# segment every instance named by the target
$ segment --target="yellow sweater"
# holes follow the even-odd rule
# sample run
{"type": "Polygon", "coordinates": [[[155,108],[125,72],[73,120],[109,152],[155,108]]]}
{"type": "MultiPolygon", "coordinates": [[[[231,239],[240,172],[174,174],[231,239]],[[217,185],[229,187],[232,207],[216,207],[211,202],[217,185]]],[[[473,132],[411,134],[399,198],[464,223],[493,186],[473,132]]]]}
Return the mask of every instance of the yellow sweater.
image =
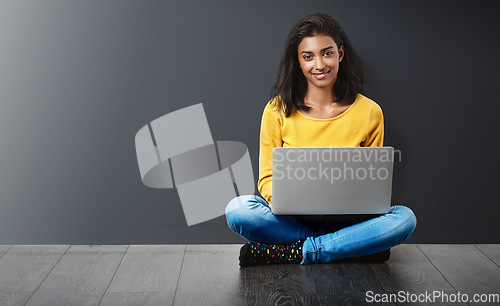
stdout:
{"type": "Polygon", "coordinates": [[[276,147],[339,147],[382,146],[384,133],[383,114],[379,105],[372,100],[362,95],[358,94],[353,104],[345,111],[336,117],[325,119],[317,119],[309,117],[294,109],[291,115],[287,118],[274,107],[275,99],[269,101],[264,110],[262,116],[260,136],[259,171],[258,190],[267,202],[272,206],[272,150],[276,147]]]}

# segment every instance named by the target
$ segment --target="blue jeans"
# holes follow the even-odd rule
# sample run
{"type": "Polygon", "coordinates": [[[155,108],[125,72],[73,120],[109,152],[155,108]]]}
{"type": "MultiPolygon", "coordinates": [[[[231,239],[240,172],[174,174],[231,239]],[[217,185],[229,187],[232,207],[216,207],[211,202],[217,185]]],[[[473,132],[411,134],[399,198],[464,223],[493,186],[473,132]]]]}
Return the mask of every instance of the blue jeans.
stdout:
{"type": "Polygon", "coordinates": [[[244,195],[235,198],[227,205],[225,213],[228,225],[232,230],[247,240],[270,244],[286,244],[295,242],[299,240],[304,240],[302,251],[303,257],[301,264],[322,263],[348,258],[364,256],[380,252],[400,244],[412,234],[416,226],[416,217],[411,209],[400,205],[392,206],[388,213],[377,216],[358,216],[354,215],[348,216],[278,216],[273,214],[267,202],[259,196],[253,195],[244,195]]]}

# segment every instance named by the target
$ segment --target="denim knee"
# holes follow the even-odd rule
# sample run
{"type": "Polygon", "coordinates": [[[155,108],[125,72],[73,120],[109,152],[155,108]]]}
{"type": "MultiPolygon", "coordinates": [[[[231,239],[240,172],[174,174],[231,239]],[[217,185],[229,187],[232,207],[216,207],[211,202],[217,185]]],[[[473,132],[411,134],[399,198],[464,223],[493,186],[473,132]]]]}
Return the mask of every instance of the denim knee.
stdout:
{"type": "Polygon", "coordinates": [[[255,202],[255,195],[241,195],[243,196],[238,196],[234,198],[230,201],[226,207],[225,212],[227,222],[229,227],[234,231],[238,233],[241,232],[241,224],[246,215],[244,212],[246,207],[248,207],[250,202],[255,202]]]}
{"type": "Polygon", "coordinates": [[[417,221],[416,217],[413,211],[409,208],[405,206],[401,205],[396,205],[396,208],[395,213],[399,216],[401,223],[402,231],[404,236],[402,240],[404,241],[410,237],[414,231],[416,227],[417,221]]]}
{"type": "Polygon", "coordinates": [[[235,232],[245,237],[251,233],[260,232],[265,228],[269,226],[268,222],[269,214],[272,214],[268,203],[260,197],[255,195],[243,195],[232,199],[226,207],[225,215],[229,227],[235,232]]]}
{"type": "Polygon", "coordinates": [[[230,201],[226,207],[225,212],[225,213],[227,217],[228,213],[239,208],[243,206],[250,201],[255,201],[255,195],[242,195],[234,198],[230,201]]]}

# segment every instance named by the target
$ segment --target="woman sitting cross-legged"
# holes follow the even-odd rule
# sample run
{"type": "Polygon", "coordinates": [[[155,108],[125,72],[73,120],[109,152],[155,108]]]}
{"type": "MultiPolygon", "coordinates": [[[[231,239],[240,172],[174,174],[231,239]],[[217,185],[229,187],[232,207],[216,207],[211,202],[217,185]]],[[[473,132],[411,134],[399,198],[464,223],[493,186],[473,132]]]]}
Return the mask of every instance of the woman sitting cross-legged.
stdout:
{"type": "Polygon", "coordinates": [[[273,91],[274,98],[265,105],[261,121],[258,190],[264,198],[254,195],[245,195],[234,198],[226,207],[226,216],[229,227],[248,241],[240,250],[240,266],[281,263],[323,263],[341,260],[351,260],[386,261],[389,257],[391,248],[408,239],[416,227],[416,218],[411,209],[401,205],[392,205],[388,213],[375,217],[356,217],[342,218],[327,216],[297,218],[290,216],[274,215],[272,211],[272,152],[275,147],[359,147],[382,146],[384,133],[383,116],[380,106],[370,99],[362,95],[364,73],[360,62],[340,25],[327,14],[314,14],[303,19],[296,24],[289,35],[281,63],[277,81],[273,91]]]}

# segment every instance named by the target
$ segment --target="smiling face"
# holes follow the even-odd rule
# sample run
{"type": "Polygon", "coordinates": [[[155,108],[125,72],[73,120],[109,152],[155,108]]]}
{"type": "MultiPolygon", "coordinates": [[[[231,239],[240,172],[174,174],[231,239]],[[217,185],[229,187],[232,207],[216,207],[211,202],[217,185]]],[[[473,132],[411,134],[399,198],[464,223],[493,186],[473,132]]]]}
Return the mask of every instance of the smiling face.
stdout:
{"type": "Polygon", "coordinates": [[[343,46],[338,47],[334,40],[329,36],[321,34],[316,34],[313,36],[304,38],[298,46],[298,59],[303,73],[308,82],[308,87],[314,86],[321,88],[332,88],[336,80],[339,67],[339,63],[342,59],[344,54],[343,46]]]}

